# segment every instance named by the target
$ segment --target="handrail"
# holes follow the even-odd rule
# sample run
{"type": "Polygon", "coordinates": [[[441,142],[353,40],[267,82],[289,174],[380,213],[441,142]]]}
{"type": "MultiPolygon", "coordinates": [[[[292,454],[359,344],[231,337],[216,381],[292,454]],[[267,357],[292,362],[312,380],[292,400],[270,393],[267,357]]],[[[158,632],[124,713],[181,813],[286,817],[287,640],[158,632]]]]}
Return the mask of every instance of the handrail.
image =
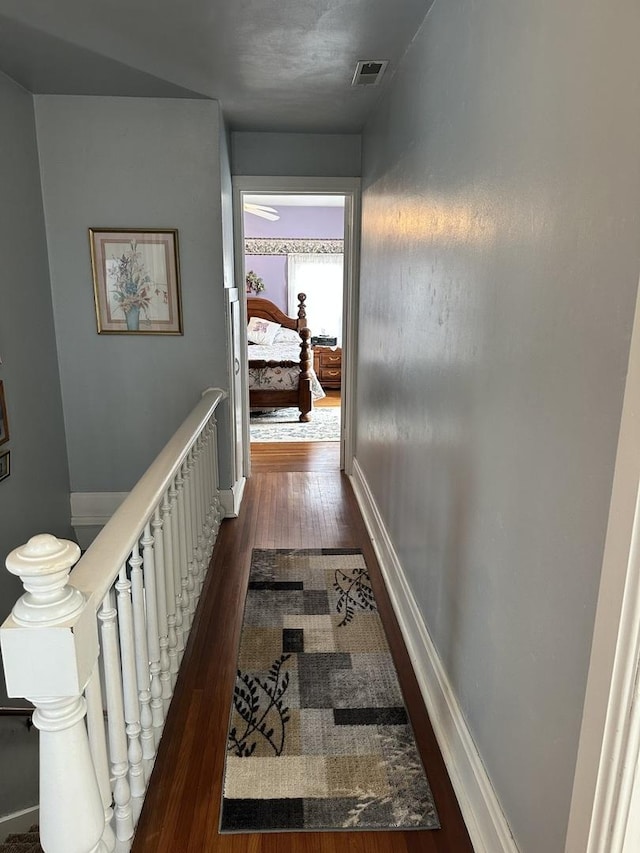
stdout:
{"type": "Polygon", "coordinates": [[[102,600],[128,556],[139,535],[140,525],[148,522],[155,506],[160,499],[185,458],[196,437],[221,400],[227,397],[225,390],[209,388],[203,394],[201,400],[159,454],[92,543],[90,547],[77,564],[70,575],[70,583],[97,606],[102,600]],[[104,573],[107,563],[115,568],[108,574],[104,573]]]}
{"type": "Polygon", "coordinates": [[[7,570],[20,577],[25,590],[0,628],[0,637],[8,697],[28,698],[35,708],[4,709],[4,713],[30,715],[40,732],[40,842],[46,853],[124,853],[130,849],[186,646],[222,518],[219,484],[216,407],[228,395],[220,389],[208,389],[73,569],[81,551],[76,543],[40,533],[6,557],[7,570]]]}

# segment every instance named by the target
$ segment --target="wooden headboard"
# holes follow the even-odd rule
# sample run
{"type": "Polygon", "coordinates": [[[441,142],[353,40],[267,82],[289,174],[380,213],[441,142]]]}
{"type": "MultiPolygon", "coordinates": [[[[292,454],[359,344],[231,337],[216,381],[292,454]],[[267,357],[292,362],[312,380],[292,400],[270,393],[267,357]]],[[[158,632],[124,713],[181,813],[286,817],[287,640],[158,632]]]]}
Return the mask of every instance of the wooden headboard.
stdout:
{"type": "Polygon", "coordinates": [[[307,327],[305,306],[306,294],[298,293],[298,314],[297,318],[292,318],[283,313],[273,302],[264,298],[256,297],[247,297],[247,318],[256,317],[278,323],[285,328],[293,329],[299,332],[303,329],[307,327]]]}

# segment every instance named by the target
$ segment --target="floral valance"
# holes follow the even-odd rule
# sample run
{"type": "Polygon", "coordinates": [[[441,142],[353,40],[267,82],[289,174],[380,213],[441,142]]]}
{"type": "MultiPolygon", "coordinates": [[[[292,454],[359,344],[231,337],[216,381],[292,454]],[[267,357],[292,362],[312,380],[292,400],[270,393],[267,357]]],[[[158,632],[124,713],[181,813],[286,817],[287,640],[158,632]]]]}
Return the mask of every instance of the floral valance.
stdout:
{"type": "Polygon", "coordinates": [[[245,238],[245,254],[250,255],[277,255],[300,254],[339,254],[344,252],[344,241],[340,239],[311,239],[289,238],[245,238]]]}

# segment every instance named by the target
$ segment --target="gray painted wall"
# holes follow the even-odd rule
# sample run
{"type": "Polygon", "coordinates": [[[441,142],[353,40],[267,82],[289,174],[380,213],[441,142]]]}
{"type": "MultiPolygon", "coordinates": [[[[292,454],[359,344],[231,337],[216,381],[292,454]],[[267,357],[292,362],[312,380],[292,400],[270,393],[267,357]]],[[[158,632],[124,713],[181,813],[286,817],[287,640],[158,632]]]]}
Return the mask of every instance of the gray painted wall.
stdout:
{"type": "MultiPolygon", "coordinates": [[[[227,387],[225,322],[224,317],[219,130],[220,120],[218,103],[205,101],[59,96],[36,96],[35,107],[56,328],[72,491],[125,491],[130,489],[198,400],[202,390],[209,386],[227,387]],[[178,228],[179,238],[184,336],[149,336],[97,335],[87,231],[89,227],[178,228]]],[[[221,485],[229,486],[229,436],[226,407],[220,416],[221,485]]]]}
{"type": "Polygon", "coordinates": [[[595,0],[504,4],[501,0],[448,0],[434,5],[363,137],[363,214],[357,428],[357,452],[479,750],[523,853],[559,853],[564,847],[640,260],[640,66],[637,61],[640,7],[616,3],[616,14],[595,0]]]}
{"type": "Polygon", "coordinates": [[[360,177],[361,172],[361,136],[357,134],[323,134],[248,132],[235,132],[231,134],[232,146],[232,174],[240,176],[360,177]]]}
{"type": "MultiPolygon", "coordinates": [[[[37,532],[50,532],[63,537],[71,536],[67,461],[43,217],[32,97],[9,79],[0,74],[0,113],[3,122],[0,137],[0,255],[2,262],[0,281],[0,378],[4,383],[11,439],[0,448],[11,452],[11,475],[0,483],[0,624],[22,592],[22,584],[4,569],[4,556],[37,532]]],[[[0,718],[0,768],[12,768],[11,773],[0,772],[0,817],[38,802],[37,733],[27,733],[23,720],[0,718]]],[[[7,704],[4,679],[0,677],[0,704],[7,704]]]]}

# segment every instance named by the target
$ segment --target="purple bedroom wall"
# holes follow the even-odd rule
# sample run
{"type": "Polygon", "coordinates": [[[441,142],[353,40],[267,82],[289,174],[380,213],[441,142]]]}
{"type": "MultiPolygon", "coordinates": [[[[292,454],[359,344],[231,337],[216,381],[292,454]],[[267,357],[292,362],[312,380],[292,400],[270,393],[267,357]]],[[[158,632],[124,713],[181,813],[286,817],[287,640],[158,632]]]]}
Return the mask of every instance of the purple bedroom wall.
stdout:
{"type": "MultiPolygon", "coordinates": [[[[344,209],[340,207],[308,207],[271,205],[277,210],[280,217],[279,221],[271,222],[253,214],[245,213],[244,218],[245,237],[265,238],[342,239],[344,235],[344,209]]],[[[263,279],[266,288],[259,295],[272,301],[286,313],[287,309],[287,270],[286,255],[245,255],[245,271],[252,270],[263,279]]]]}

